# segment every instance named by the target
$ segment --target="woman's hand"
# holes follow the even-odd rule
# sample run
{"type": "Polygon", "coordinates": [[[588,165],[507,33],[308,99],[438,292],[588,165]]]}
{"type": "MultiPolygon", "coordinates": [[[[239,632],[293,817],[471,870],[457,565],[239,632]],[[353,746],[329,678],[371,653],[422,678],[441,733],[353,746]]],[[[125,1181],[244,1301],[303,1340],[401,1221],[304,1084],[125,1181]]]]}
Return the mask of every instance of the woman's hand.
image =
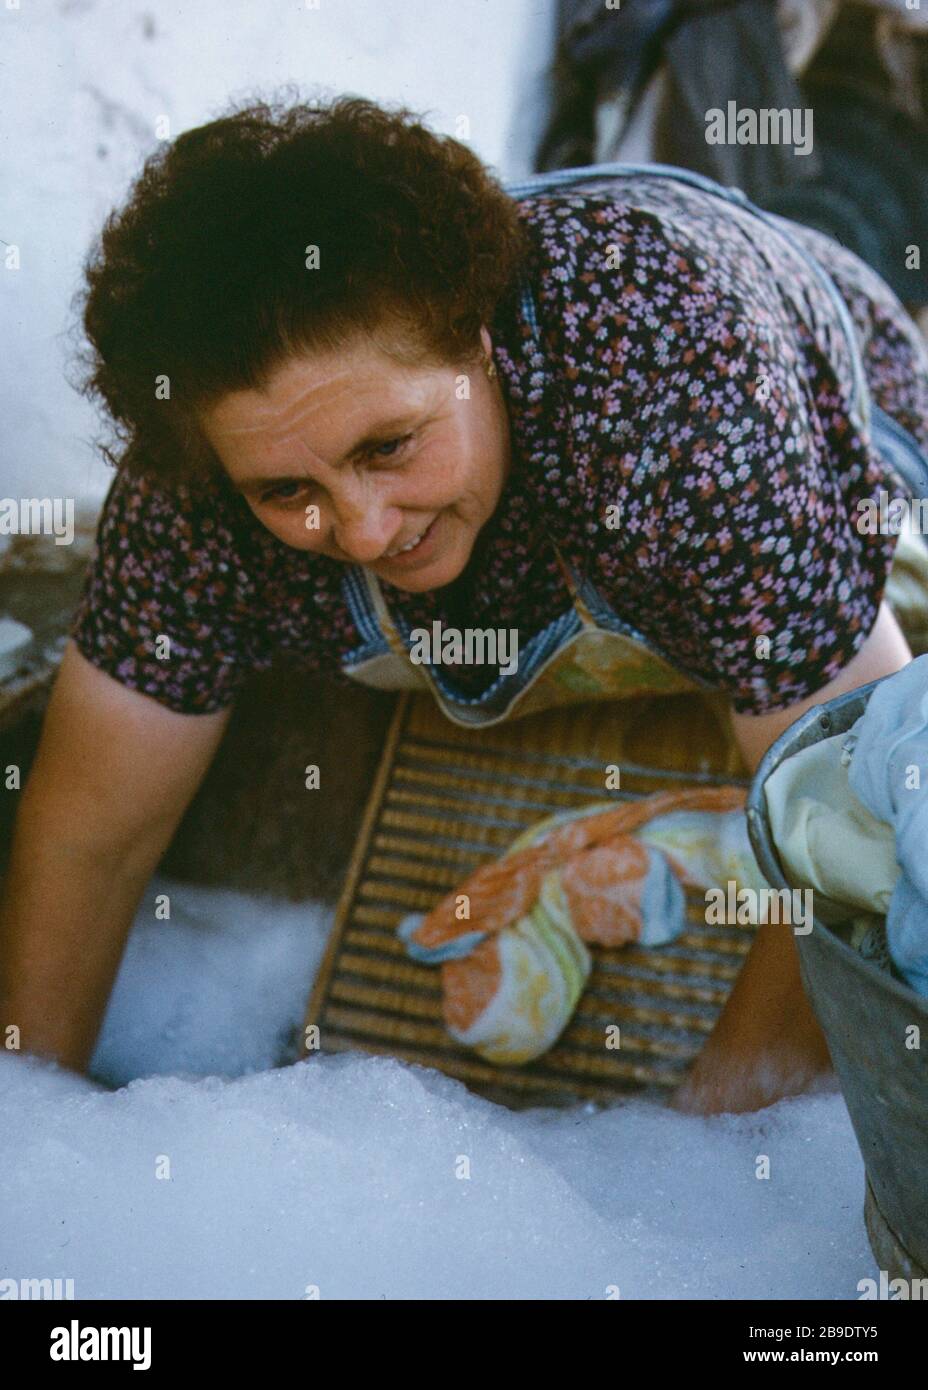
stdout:
{"type": "MultiPolygon", "coordinates": [[[[761,926],[713,1032],[690,1073],[671,1101],[674,1108],[693,1113],[737,1112],[758,1109],[784,1097],[801,1093],[826,1081],[832,1069],[826,1041],[805,994],[800,977],[798,953],[791,925],[771,922],[761,926]]],[[[913,657],[891,609],[883,602],[870,636],[837,678],[815,694],[788,709],[757,717],[732,715],[734,733],[750,771],[755,771],[768,746],[811,707],[903,668],[913,657]]]]}

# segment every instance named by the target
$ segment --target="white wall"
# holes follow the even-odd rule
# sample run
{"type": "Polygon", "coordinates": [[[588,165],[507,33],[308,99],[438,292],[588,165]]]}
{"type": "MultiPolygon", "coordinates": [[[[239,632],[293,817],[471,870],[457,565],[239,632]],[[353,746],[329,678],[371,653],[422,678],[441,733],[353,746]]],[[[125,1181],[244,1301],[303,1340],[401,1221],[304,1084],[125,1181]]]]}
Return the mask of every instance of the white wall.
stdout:
{"type": "Polygon", "coordinates": [[[469,117],[471,147],[504,178],[527,173],[550,99],[546,74],[554,46],[555,0],[317,0],[223,0],[0,0],[0,239],[19,246],[21,269],[5,268],[6,246],[0,245],[0,422],[0,494],[6,496],[67,495],[82,505],[98,505],[111,475],[93,451],[97,413],[77,395],[64,377],[73,341],[64,335],[77,319],[71,301],[79,286],[83,259],[108,210],[119,205],[143,158],[156,145],[155,122],[166,114],[172,136],[214,117],[227,100],[296,81],[303,96],[322,87],[410,105],[437,131],[455,134],[455,119],[469,117]]]}

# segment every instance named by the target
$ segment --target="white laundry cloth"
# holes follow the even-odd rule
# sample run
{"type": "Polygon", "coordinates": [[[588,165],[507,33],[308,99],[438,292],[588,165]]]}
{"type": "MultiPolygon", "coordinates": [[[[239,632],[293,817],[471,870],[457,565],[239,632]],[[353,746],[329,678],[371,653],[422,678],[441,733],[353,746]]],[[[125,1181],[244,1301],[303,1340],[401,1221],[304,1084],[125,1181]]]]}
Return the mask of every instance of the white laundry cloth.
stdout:
{"type": "Polygon", "coordinates": [[[766,781],[764,789],[771,835],[787,880],[794,886],[813,889],[813,912],[823,922],[844,921],[858,912],[886,916],[898,874],[893,828],[875,818],[849,788],[848,767],[841,762],[846,733],[819,742],[784,760],[766,781]]]}

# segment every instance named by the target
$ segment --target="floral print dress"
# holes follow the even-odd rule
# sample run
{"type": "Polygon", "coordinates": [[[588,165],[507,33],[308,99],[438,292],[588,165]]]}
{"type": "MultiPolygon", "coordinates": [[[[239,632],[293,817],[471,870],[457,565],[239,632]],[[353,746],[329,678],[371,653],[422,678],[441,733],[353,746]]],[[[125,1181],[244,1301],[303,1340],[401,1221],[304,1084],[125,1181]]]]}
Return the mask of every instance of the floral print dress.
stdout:
{"type": "MultiPolygon", "coordinates": [[[[801,256],[757,216],[696,187],[645,174],[605,190],[563,189],[531,194],[516,203],[532,240],[524,273],[535,301],[537,334],[527,322],[515,284],[489,326],[511,427],[512,464],[497,510],[481,531],[464,574],[446,588],[413,595],[380,580],[384,596],[408,626],[516,627],[524,641],[570,604],[554,544],[615,612],[698,681],[729,694],[736,711],[758,714],[795,703],[824,686],[852,659],[874,623],[898,537],[859,532],[860,502],[906,491],[853,414],[853,359],[833,302],[801,256]]],[[[196,492],[119,473],[107,494],[71,635],[86,658],[117,680],[180,713],[207,713],[229,705],[244,680],[282,655],[343,681],[346,657],[362,641],[345,598],[343,564],[284,545],[261,525],[223,477],[196,492]],[[171,661],[158,660],[157,637],[170,637],[171,661]]],[[[915,325],[887,285],[858,258],[819,231],[784,223],[827,270],[850,312],[871,398],[928,452],[928,355],[915,325]]],[[[497,676],[493,666],[461,666],[454,674],[462,690],[479,691],[497,676]]]]}

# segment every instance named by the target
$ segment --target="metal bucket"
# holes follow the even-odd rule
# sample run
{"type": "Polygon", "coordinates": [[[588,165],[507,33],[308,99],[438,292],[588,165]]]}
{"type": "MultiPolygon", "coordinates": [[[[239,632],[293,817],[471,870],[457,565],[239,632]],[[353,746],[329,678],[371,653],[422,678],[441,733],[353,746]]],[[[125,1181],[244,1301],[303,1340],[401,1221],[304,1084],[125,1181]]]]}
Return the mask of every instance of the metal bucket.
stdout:
{"type": "MultiPolygon", "coordinates": [[[[870,1244],[879,1267],[892,1278],[928,1278],[928,1005],[928,1001],[853,950],[836,931],[813,916],[813,931],[796,937],[803,983],[826,1037],[865,1164],[867,1179],[864,1213],[870,1244]],[[926,1040],[926,1048],[900,1052],[899,1040],[914,1023],[926,1040]]],[[[789,888],[771,834],[764,792],[765,782],[781,763],[813,744],[848,730],[865,710],[876,681],[809,710],[771,746],[754,776],[746,808],[749,832],[757,861],[773,888],[789,888]]]]}

